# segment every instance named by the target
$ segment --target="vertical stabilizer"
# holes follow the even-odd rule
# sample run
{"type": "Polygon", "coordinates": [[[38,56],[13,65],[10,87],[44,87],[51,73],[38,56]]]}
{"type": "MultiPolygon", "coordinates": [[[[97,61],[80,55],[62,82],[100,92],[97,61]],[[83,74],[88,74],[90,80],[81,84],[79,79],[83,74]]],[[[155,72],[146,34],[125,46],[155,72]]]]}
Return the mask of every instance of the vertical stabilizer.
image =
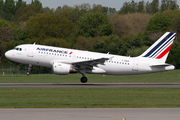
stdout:
{"type": "Polygon", "coordinates": [[[139,56],[144,57],[155,59],[159,61],[160,62],[165,63],[166,60],[170,50],[173,42],[175,38],[176,34],[176,33],[167,32],[161,37],[150,47],[141,55],[139,56]]]}

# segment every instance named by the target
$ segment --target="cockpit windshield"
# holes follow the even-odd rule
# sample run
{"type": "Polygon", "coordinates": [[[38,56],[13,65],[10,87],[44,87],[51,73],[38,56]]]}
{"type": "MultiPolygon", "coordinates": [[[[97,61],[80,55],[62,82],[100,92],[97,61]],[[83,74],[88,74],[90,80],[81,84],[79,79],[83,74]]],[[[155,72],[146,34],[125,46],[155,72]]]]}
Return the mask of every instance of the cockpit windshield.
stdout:
{"type": "Polygon", "coordinates": [[[22,51],[22,48],[15,47],[13,50],[22,51]]]}

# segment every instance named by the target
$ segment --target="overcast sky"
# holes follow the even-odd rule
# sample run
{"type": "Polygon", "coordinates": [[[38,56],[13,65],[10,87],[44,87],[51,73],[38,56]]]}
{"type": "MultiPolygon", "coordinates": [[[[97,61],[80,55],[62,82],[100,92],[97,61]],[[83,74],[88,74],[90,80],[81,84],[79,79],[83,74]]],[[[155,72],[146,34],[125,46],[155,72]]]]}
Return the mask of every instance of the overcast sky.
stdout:
{"type": "MultiPolygon", "coordinates": [[[[100,4],[100,5],[109,7],[116,8],[117,11],[120,10],[121,6],[122,8],[123,3],[127,1],[127,2],[131,2],[132,0],[40,0],[43,6],[43,7],[47,7],[56,9],[59,6],[67,5],[73,7],[75,5],[79,5],[85,3],[90,3],[91,5],[96,4],[100,4]]],[[[27,4],[31,3],[32,0],[24,0],[22,1],[26,1],[27,4]]],[[[152,0],[144,0],[146,4],[147,1],[152,2],[152,0]]],[[[177,0],[178,5],[180,6],[180,0],[177,0]]],[[[136,2],[143,1],[141,0],[134,0],[136,2]]],[[[160,0],[159,0],[160,2],[162,1],[160,0]]]]}

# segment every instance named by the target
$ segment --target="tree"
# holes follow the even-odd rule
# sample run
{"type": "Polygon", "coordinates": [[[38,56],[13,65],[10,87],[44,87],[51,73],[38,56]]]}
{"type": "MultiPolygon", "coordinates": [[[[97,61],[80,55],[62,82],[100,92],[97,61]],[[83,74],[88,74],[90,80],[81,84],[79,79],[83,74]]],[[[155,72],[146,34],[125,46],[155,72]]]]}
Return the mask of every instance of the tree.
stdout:
{"type": "Polygon", "coordinates": [[[106,36],[113,34],[113,29],[112,25],[108,19],[107,15],[106,15],[102,13],[88,13],[86,14],[80,18],[80,19],[77,24],[77,27],[78,35],[81,35],[86,37],[90,37],[103,36],[108,35],[106,36]]]}
{"type": "Polygon", "coordinates": [[[65,38],[70,37],[75,35],[75,25],[71,22],[73,21],[67,20],[69,19],[61,18],[61,17],[57,15],[47,14],[37,14],[34,16],[30,17],[30,18],[27,23],[27,27],[29,31],[29,34],[30,38],[38,38],[42,40],[46,38],[52,38],[50,37],[57,38],[65,38]]]}
{"type": "Polygon", "coordinates": [[[17,10],[21,7],[25,7],[26,6],[26,2],[25,2],[22,0],[18,0],[17,2],[16,0],[15,12],[15,14],[17,10]]]}
{"type": "Polygon", "coordinates": [[[31,3],[32,6],[37,6],[41,8],[42,8],[42,3],[38,0],[33,0],[35,1],[32,0],[31,3]]]}
{"type": "Polygon", "coordinates": [[[143,33],[145,30],[149,20],[152,16],[148,14],[138,13],[132,13],[134,14],[130,14],[122,15],[116,14],[112,16],[109,18],[113,26],[115,33],[120,37],[124,36],[125,35],[135,35],[139,33],[139,32],[143,33]]]}
{"type": "Polygon", "coordinates": [[[125,2],[124,4],[123,2],[123,5],[119,11],[117,12],[120,14],[125,14],[129,13],[130,7],[129,2],[125,2]]]}
{"type": "Polygon", "coordinates": [[[159,0],[153,0],[151,4],[151,14],[154,14],[158,12],[159,10],[158,6],[159,8],[159,0]]]}
{"type": "Polygon", "coordinates": [[[13,20],[13,19],[15,12],[15,4],[14,0],[5,0],[4,4],[3,4],[2,8],[5,14],[4,18],[7,20],[13,20]]]}
{"type": "Polygon", "coordinates": [[[2,19],[0,19],[0,28],[9,27],[10,26],[8,22],[6,20],[2,19]]]}
{"type": "Polygon", "coordinates": [[[133,0],[130,2],[125,2],[120,10],[121,11],[118,11],[119,14],[123,14],[134,13],[138,12],[142,13],[146,11],[145,10],[144,8],[145,8],[144,4],[145,4],[143,0],[138,3],[133,0]]]}
{"type": "Polygon", "coordinates": [[[15,15],[15,21],[17,22],[26,21],[30,18],[29,17],[37,13],[41,13],[41,8],[39,6],[35,6],[27,5],[27,6],[19,8],[16,12],[15,15]]]}
{"type": "Polygon", "coordinates": [[[3,10],[3,6],[4,2],[3,0],[0,0],[0,20],[2,17],[3,19],[5,15],[3,14],[5,14],[3,10]]]}
{"type": "Polygon", "coordinates": [[[126,57],[127,56],[136,57],[140,55],[150,47],[148,46],[144,46],[136,48],[128,50],[127,51],[126,57]]]}
{"type": "Polygon", "coordinates": [[[9,27],[3,27],[1,28],[0,29],[0,40],[5,41],[3,42],[7,42],[11,41],[13,37],[13,31],[15,30],[9,27]]]}
{"type": "Polygon", "coordinates": [[[151,12],[151,6],[149,2],[149,0],[146,4],[145,9],[146,13],[150,14],[151,12]]]}
{"type": "Polygon", "coordinates": [[[87,12],[83,12],[85,11],[78,9],[80,8],[75,7],[77,8],[65,9],[60,11],[58,15],[59,15],[63,18],[66,18],[70,20],[76,25],[78,20],[79,20],[81,16],[82,16],[87,12]]]}
{"type": "Polygon", "coordinates": [[[175,0],[162,0],[161,3],[161,12],[165,11],[169,9],[170,10],[178,9],[179,7],[175,0]]]}
{"type": "Polygon", "coordinates": [[[176,9],[172,10],[167,10],[162,13],[167,16],[171,21],[171,26],[172,24],[171,29],[172,31],[177,33],[176,38],[176,40],[179,39],[180,33],[180,11],[176,9]]]}
{"type": "Polygon", "coordinates": [[[137,7],[137,3],[133,0],[132,0],[130,4],[131,7],[130,12],[130,13],[134,13],[138,10],[136,9],[137,7]]]}
{"type": "Polygon", "coordinates": [[[67,42],[66,40],[59,38],[48,38],[46,39],[40,44],[52,46],[61,47],[69,48],[70,46],[67,42]]]}
{"type": "Polygon", "coordinates": [[[115,8],[111,8],[111,6],[108,11],[108,15],[112,15],[118,12],[116,10],[115,8]]]}
{"type": "Polygon", "coordinates": [[[173,45],[172,45],[170,53],[169,52],[169,57],[167,59],[167,63],[175,65],[178,70],[180,67],[180,51],[179,53],[180,49],[180,45],[179,41],[174,41],[173,45]]]}
{"type": "Polygon", "coordinates": [[[54,13],[54,9],[50,9],[49,7],[46,7],[42,9],[43,13],[47,13],[52,14],[54,13]]]}
{"type": "Polygon", "coordinates": [[[91,45],[91,41],[88,39],[84,37],[80,36],[77,38],[77,40],[73,47],[77,49],[84,50],[90,50],[92,46],[91,45]]]}
{"type": "MultiPolygon", "coordinates": [[[[173,30],[177,33],[177,38],[179,39],[180,35],[180,16],[179,15],[177,16],[176,17],[174,20],[171,21],[173,22],[172,26],[173,30]]],[[[179,40],[179,41],[180,41],[180,40],[179,40]]]]}
{"type": "Polygon", "coordinates": [[[91,10],[91,5],[89,3],[85,3],[80,5],[76,5],[74,6],[79,8],[79,9],[84,11],[87,12],[91,10]]]}
{"type": "Polygon", "coordinates": [[[150,19],[146,28],[146,31],[144,31],[148,34],[155,32],[163,32],[167,31],[170,26],[171,26],[171,22],[169,18],[163,14],[159,13],[158,13],[155,15],[150,19]]]}
{"type": "Polygon", "coordinates": [[[114,54],[118,54],[119,52],[118,44],[120,40],[120,38],[116,35],[112,35],[108,36],[97,37],[90,39],[91,43],[93,46],[93,50],[99,52],[106,53],[110,52],[108,53],[114,54]]]}
{"type": "Polygon", "coordinates": [[[145,13],[145,4],[144,6],[145,2],[144,1],[140,1],[137,5],[137,12],[141,13],[145,13]]]}

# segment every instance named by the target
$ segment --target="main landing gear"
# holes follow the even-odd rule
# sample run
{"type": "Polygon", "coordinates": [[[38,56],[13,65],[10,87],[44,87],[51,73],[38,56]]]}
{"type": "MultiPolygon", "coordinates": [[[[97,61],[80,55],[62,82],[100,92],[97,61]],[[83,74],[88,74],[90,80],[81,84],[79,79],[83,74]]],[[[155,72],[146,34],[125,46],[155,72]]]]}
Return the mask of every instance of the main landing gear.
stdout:
{"type": "Polygon", "coordinates": [[[82,77],[81,80],[82,83],[86,83],[87,81],[87,77],[82,77]]]}
{"type": "Polygon", "coordinates": [[[32,65],[30,63],[27,71],[26,74],[28,77],[30,74],[31,69],[32,65]]]}
{"type": "Polygon", "coordinates": [[[83,83],[86,83],[88,80],[86,76],[85,78],[85,71],[83,70],[84,71],[80,71],[80,73],[84,76],[79,80],[83,83]]]}

